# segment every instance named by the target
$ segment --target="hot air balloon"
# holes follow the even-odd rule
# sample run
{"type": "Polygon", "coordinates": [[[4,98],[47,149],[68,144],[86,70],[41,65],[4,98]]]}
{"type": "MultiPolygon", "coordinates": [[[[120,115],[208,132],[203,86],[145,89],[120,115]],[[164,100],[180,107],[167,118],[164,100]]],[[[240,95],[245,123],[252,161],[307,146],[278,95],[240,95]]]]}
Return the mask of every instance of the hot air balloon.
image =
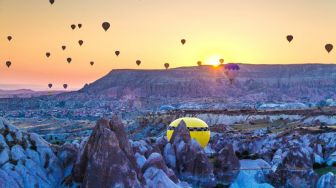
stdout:
{"type": "Polygon", "coordinates": [[[67,60],[68,63],[71,63],[72,59],[73,58],[68,57],[67,60]]]}
{"type": "Polygon", "coordinates": [[[221,59],[219,60],[220,64],[224,64],[224,59],[221,59]]]}
{"type": "Polygon", "coordinates": [[[65,51],[66,47],[64,44],[61,48],[62,48],[63,51],[64,49],[65,51]]]}
{"type": "Polygon", "coordinates": [[[80,46],[82,46],[84,42],[83,40],[79,40],[78,42],[80,46]]]}
{"type": "Polygon", "coordinates": [[[183,45],[186,43],[186,39],[181,39],[182,46],[183,45]]]}
{"type": "Polygon", "coordinates": [[[197,65],[200,66],[202,65],[202,61],[197,61],[197,65]]]}
{"type": "Polygon", "coordinates": [[[53,0],[49,0],[49,1],[51,5],[54,4],[55,1],[53,0]]]}
{"type": "Polygon", "coordinates": [[[331,44],[326,44],[325,47],[326,51],[329,53],[332,51],[333,47],[333,45],[331,44]]]}
{"type": "Polygon", "coordinates": [[[229,80],[231,84],[233,83],[234,79],[238,76],[240,68],[238,64],[229,63],[229,64],[224,65],[224,73],[229,80]]]}
{"type": "Polygon", "coordinates": [[[79,29],[82,27],[82,24],[79,24],[77,25],[79,29]]]}
{"type": "Polygon", "coordinates": [[[293,40],[293,36],[291,35],[287,35],[286,37],[289,43],[293,40]]]}
{"type": "Polygon", "coordinates": [[[46,52],[46,57],[49,58],[51,54],[49,53],[51,52],[46,52]]]}
{"type": "Polygon", "coordinates": [[[188,129],[190,134],[190,137],[197,141],[203,148],[205,148],[210,140],[210,130],[207,124],[202,120],[197,118],[189,117],[185,117],[177,119],[170,124],[167,131],[167,137],[169,142],[176,128],[180,125],[181,121],[185,121],[184,122],[188,129]]]}
{"type": "Polygon", "coordinates": [[[6,61],[6,66],[9,68],[11,65],[12,64],[11,61],[6,61]]]}
{"type": "Polygon", "coordinates": [[[73,25],[72,23],[71,28],[73,31],[76,27],[76,25],[74,24],[73,25]]]}
{"type": "Polygon", "coordinates": [[[53,85],[50,83],[48,85],[49,88],[52,88],[53,85]]]}
{"type": "Polygon", "coordinates": [[[93,60],[92,62],[91,60],[90,65],[93,66],[94,64],[93,60]]]}
{"type": "Polygon", "coordinates": [[[115,55],[118,56],[120,55],[120,51],[115,51],[115,55]]]}
{"type": "Polygon", "coordinates": [[[7,40],[10,41],[12,40],[12,36],[7,36],[7,40]]]}
{"type": "Polygon", "coordinates": [[[142,63],[141,62],[140,60],[137,60],[136,63],[138,66],[142,63]]]}
{"type": "Polygon", "coordinates": [[[63,88],[66,89],[67,89],[68,85],[67,84],[63,84],[63,88]]]}
{"type": "Polygon", "coordinates": [[[168,69],[170,65],[168,64],[170,63],[165,63],[164,66],[167,70],[168,69]]]}
{"type": "Polygon", "coordinates": [[[104,22],[103,21],[102,26],[105,31],[106,32],[110,27],[110,23],[108,22],[104,22]]]}

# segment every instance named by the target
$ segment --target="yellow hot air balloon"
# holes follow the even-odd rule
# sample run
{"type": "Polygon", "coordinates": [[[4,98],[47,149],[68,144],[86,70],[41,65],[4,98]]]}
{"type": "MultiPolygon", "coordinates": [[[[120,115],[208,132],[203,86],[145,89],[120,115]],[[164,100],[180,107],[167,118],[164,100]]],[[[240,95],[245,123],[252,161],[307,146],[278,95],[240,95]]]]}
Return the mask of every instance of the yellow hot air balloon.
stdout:
{"type": "Polygon", "coordinates": [[[210,139],[210,130],[207,124],[202,120],[197,118],[189,117],[184,117],[174,120],[169,126],[167,132],[167,137],[170,142],[170,140],[171,138],[175,129],[180,123],[183,120],[185,123],[190,133],[191,138],[195,139],[204,149],[208,143],[210,139]]]}

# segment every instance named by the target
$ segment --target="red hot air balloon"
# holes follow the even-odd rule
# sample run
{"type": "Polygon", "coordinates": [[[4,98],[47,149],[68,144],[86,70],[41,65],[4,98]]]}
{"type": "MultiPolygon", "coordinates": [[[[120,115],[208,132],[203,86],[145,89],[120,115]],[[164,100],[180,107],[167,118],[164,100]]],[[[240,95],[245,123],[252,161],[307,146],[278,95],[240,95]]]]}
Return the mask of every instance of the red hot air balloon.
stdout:
{"type": "Polygon", "coordinates": [[[56,0],[49,0],[50,4],[53,5],[55,1],[56,0]]]}
{"type": "Polygon", "coordinates": [[[106,32],[110,27],[110,23],[108,22],[104,22],[103,21],[102,26],[105,31],[106,32]]]}
{"type": "Polygon", "coordinates": [[[329,54],[333,49],[333,45],[331,44],[326,44],[325,47],[326,50],[329,54]]]}
{"type": "Polygon", "coordinates": [[[202,65],[202,61],[197,61],[197,65],[200,66],[202,65]]]}
{"type": "Polygon", "coordinates": [[[53,85],[50,83],[48,85],[49,88],[52,88],[53,85]]]}
{"type": "Polygon", "coordinates": [[[120,55],[120,51],[115,51],[115,55],[118,56],[120,55]]]}
{"type": "Polygon", "coordinates": [[[76,26],[77,25],[73,24],[70,26],[73,31],[76,27],[76,26]]]}
{"type": "Polygon", "coordinates": [[[68,85],[67,84],[63,84],[63,88],[66,89],[67,89],[68,85]]]}
{"type": "Polygon", "coordinates": [[[12,36],[7,36],[7,40],[10,41],[12,40],[12,36]]]}
{"type": "Polygon", "coordinates": [[[63,51],[66,49],[66,46],[64,45],[61,47],[63,51]]]}
{"type": "Polygon", "coordinates": [[[182,46],[183,45],[186,43],[186,39],[181,39],[182,46]]]}
{"type": "Polygon", "coordinates": [[[92,62],[91,60],[90,65],[93,66],[94,64],[93,60],[92,62]]]}
{"type": "Polygon", "coordinates": [[[11,61],[6,61],[6,66],[9,68],[11,65],[12,64],[11,61]]]}
{"type": "Polygon", "coordinates": [[[80,46],[82,46],[84,42],[83,40],[79,40],[78,42],[80,46]]]}
{"type": "Polygon", "coordinates": [[[168,69],[170,65],[168,64],[170,63],[165,63],[164,66],[167,70],[168,69]]]}
{"type": "Polygon", "coordinates": [[[49,58],[51,54],[49,53],[51,52],[47,52],[46,55],[47,58],[49,58]]]}
{"type": "Polygon", "coordinates": [[[224,65],[224,73],[229,80],[231,84],[233,83],[234,79],[238,76],[240,68],[238,64],[229,63],[229,64],[224,65]]]}
{"type": "Polygon", "coordinates": [[[141,63],[141,61],[139,60],[137,60],[136,63],[139,67],[141,63]]]}
{"type": "Polygon", "coordinates": [[[294,37],[291,35],[287,35],[286,37],[288,42],[290,43],[293,39],[294,37]]]}
{"type": "Polygon", "coordinates": [[[68,57],[67,60],[68,63],[71,63],[72,59],[73,58],[68,57]]]}

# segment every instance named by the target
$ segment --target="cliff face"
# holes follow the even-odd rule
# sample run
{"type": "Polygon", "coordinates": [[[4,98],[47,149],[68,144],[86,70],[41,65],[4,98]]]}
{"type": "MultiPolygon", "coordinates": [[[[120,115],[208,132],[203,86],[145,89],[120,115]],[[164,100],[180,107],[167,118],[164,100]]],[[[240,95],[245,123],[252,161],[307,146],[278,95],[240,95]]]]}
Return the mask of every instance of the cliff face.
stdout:
{"type": "Polygon", "coordinates": [[[252,65],[242,64],[239,75],[232,85],[219,68],[215,68],[210,66],[177,68],[168,70],[113,70],[107,75],[78,91],[83,93],[115,98],[140,97],[196,98],[207,97],[228,97],[250,101],[248,100],[268,101],[272,100],[285,101],[292,101],[300,99],[313,100],[319,100],[328,97],[335,96],[336,76],[336,65],[309,64],[299,65],[252,65]]]}

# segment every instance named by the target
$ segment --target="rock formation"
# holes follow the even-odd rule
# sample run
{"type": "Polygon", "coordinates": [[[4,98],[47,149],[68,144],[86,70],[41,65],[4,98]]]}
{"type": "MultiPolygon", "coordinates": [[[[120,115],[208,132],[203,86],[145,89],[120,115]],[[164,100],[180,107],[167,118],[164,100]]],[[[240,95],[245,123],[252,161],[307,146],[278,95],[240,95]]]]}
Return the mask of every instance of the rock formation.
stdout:
{"type": "Polygon", "coordinates": [[[315,186],[318,178],[317,174],[313,171],[313,163],[314,159],[312,150],[308,148],[304,148],[298,145],[293,146],[289,146],[279,149],[275,154],[272,161],[272,168],[274,172],[270,177],[271,181],[272,181],[273,185],[279,186],[283,185],[286,187],[298,188],[311,187],[315,186]]]}
{"type": "Polygon", "coordinates": [[[328,173],[320,177],[317,183],[317,188],[335,188],[336,186],[336,179],[335,175],[331,172],[328,173]]]}
{"type": "Polygon", "coordinates": [[[61,162],[55,154],[49,144],[36,134],[32,133],[30,134],[19,130],[14,126],[1,117],[0,119],[0,187],[9,188],[9,187],[13,188],[44,187],[48,188],[51,187],[59,187],[63,178],[63,170],[61,162]]]}
{"type": "Polygon", "coordinates": [[[335,187],[336,178],[331,172],[320,177],[314,172],[319,168],[333,165],[335,160],[336,132],[332,129],[321,130],[316,128],[298,128],[294,130],[276,133],[266,132],[256,135],[253,131],[247,132],[228,130],[223,133],[217,133],[212,137],[209,145],[204,149],[194,140],[190,138],[190,134],[183,120],[175,130],[169,143],[165,136],[144,138],[136,141],[128,140],[124,127],[120,119],[113,117],[111,121],[103,119],[99,120],[93,130],[91,136],[71,143],[67,143],[59,146],[49,144],[36,134],[21,131],[0,117],[0,187],[9,188],[18,188],[41,187],[45,188],[64,187],[141,187],[149,188],[212,187],[230,186],[231,188],[252,186],[269,188],[273,187],[335,187]]]}
{"type": "Polygon", "coordinates": [[[152,153],[149,157],[145,163],[142,168],[142,172],[144,173],[144,177],[146,182],[146,185],[149,187],[170,187],[170,186],[177,187],[175,184],[179,183],[178,179],[175,175],[173,170],[169,169],[166,165],[162,156],[158,153],[152,153]]]}
{"type": "Polygon", "coordinates": [[[74,169],[74,177],[76,182],[81,182],[83,187],[142,187],[143,181],[141,172],[137,165],[134,154],[125,132],[123,125],[120,120],[115,117],[110,122],[103,119],[98,121],[88,141],[85,146],[84,151],[74,169]]]}
{"type": "MultiPolygon", "coordinates": [[[[213,173],[213,166],[210,162],[206,154],[203,149],[198,143],[198,142],[193,139],[191,139],[190,134],[183,120],[175,130],[170,141],[172,145],[171,149],[175,150],[167,153],[175,153],[176,157],[176,165],[174,169],[178,176],[181,180],[186,181],[196,186],[209,187],[213,187],[215,184],[215,177],[213,173]]],[[[169,158],[165,160],[170,160],[169,158]]]]}
{"type": "Polygon", "coordinates": [[[214,173],[216,177],[217,183],[222,183],[220,184],[228,185],[235,180],[239,172],[240,167],[240,163],[239,160],[235,154],[233,148],[231,144],[228,144],[228,145],[219,151],[214,160],[214,173]]]}

